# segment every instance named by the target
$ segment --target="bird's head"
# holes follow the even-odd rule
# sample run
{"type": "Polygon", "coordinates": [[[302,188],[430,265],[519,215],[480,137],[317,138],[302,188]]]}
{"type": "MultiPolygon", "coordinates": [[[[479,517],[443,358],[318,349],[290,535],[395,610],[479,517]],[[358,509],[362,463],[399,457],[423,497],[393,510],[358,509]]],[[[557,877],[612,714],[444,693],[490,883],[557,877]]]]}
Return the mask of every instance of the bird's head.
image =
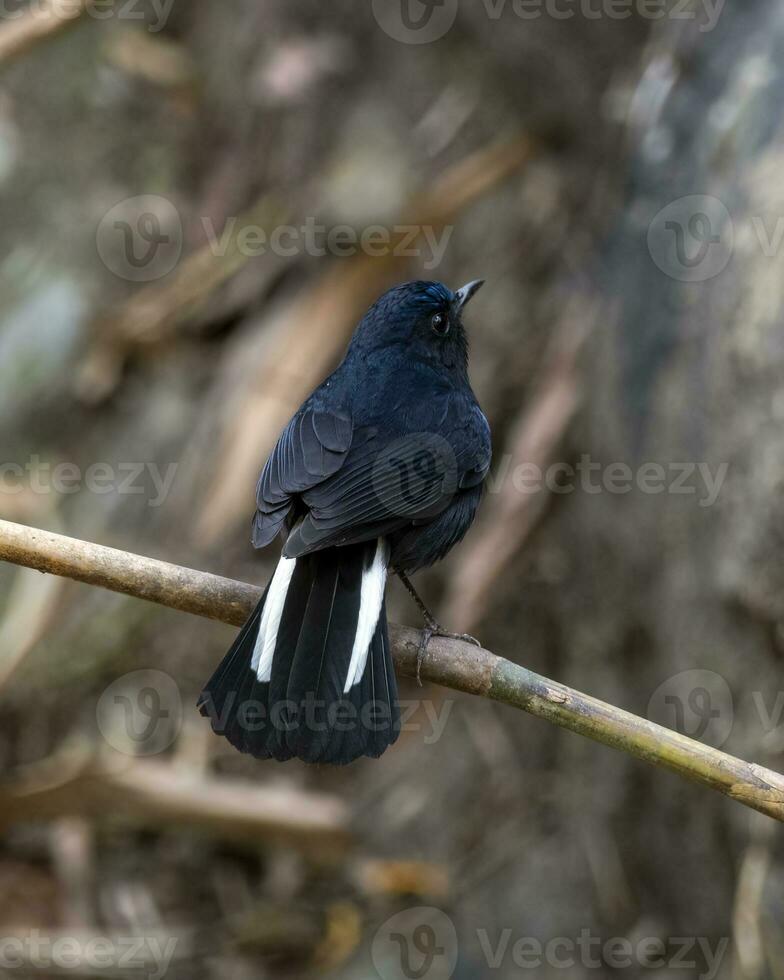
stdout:
{"type": "Polygon", "coordinates": [[[459,371],[465,371],[467,365],[468,343],[462,320],[462,313],[467,303],[483,284],[484,280],[474,280],[454,292],[440,282],[416,281],[400,284],[386,292],[370,309],[357,328],[352,346],[366,353],[390,347],[404,347],[413,356],[459,371]]]}

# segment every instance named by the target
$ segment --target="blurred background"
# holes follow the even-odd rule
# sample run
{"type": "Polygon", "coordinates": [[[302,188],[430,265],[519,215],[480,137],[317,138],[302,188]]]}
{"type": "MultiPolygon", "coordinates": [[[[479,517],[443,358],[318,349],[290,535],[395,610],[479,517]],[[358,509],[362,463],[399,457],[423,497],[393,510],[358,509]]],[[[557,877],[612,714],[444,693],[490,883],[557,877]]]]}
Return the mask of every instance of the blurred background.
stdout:
{"type": "MultiPolygon", "coordinates": [[[[459,548],[416,582],[443,622],[529,668],[775,770],[784,766],[784,255],[783,7],[774,0],[554,0],[530,1],[166,0],[4,0],[0,23],[0,517],[263,585],[278,549],[254,554],[249,538],[256,475],[290,413],[337,362],[356,321],[381,291],[405,279],[488,280],[468,313],[473,384],[493,428],[495,469],[477,523],[459,548]]],[[[761,980],[784,977],[784,845],[775,824],[722,797],[505,706],[401,680],[409,724],[392,751],[342,770],[250,761],[210,734],[194,699],[236,633],[229,627],[5,564],[0,573],[0,971],[16,976],[300,978],[693,976],[761,980]]],[[[392,620],[419,626],[417,610],[395,580],[388,590],[392,620]]]]}

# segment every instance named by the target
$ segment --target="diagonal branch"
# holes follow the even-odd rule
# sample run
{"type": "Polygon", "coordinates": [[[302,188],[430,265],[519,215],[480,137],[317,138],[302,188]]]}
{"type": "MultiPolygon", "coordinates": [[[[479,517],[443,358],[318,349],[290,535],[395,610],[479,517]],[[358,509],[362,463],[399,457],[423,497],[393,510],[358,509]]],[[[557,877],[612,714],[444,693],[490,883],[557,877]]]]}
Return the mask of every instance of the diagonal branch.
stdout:
{"type": "Polygon", "coordinates": [[[89,746],[78,742],[62,748],[55,756],[21,768],[21,775],[0,783],[0,830],[29,821],[73,815],[86,818],[107,817],[144,826],[193,827],[226,839],[266,841],[294,847],[305,853],[323,856],[346,849],[350,841],[350,812],[341,799],[333,796],[280,785],[256,786],[236,777],[222,776],[219,781],[158,761],[91,752],[89,746]]]}
{"type": "Polygon", "coordinates": [[[56,35],[75,23],[87,11],[87,0],[40,0],[17,14],[14,19],[0,24],[0,67],[8,63],[25,53],[39,42],[56,35]]]}
{"type": "MultiPolygon", "coordinates": [[[[753,763],[748,763],[537,674],[482,649],[459,641],[433,638],[420,673],[425,679],[458,690],[503,702],[714,789],[784,823],[784,776],[753,763]]],[[[0,559],[148,600],[173,608],[234,625],[241,625],[261,596],[261,589],[251,585],[5,521],[0,521],[0,559]]],[[[395,664],[402,674],[415,677],[420,631],[394,625],[390,628],[395,664]]]]}

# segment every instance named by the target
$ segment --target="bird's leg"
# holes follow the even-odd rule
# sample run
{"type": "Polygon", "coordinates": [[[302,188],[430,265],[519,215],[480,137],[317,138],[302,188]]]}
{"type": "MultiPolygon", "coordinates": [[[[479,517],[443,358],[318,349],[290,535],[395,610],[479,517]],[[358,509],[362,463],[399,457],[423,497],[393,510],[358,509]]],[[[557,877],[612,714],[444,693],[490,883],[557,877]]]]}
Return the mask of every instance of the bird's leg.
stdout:
{"type": "Polygon", "coordinates": [[[419,595],[406,575],[399,569],[394,570],[422,613],[425,623],[417,655],[417,666],[416,677],[418,685],[422,686],[420,672],[426,650],[431,638],[435,636],[462,640],[477,646],[481,646],[478,640],[468,634],[460,634],[447,630],[439,624],[419,595]]]}
{"type": "Polygon", "coordinates": [[[406,575],[397,568],[396,573],[403,584],[419,608],[427,625],[435,631],[439,628],[437,622],[426,605],[423,601],[406,575]]]}

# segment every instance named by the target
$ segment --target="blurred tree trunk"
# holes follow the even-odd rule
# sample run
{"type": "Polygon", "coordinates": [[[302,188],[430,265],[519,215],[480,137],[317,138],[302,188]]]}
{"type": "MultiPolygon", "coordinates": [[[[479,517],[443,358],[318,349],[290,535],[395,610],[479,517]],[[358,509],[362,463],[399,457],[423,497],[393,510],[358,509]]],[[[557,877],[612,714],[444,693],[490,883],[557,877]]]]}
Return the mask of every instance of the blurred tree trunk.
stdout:
{"type": "MultiPolygon", "coordinates": [[[[629,174],[624,207],[593,278],[601,284],[601,313],[587,359],[587,400],[568,440],[574,463],[584,452],[603,467],[590,477],[598,486],[612,463],[622,463],[645,480],[641,467],[654,462],[664,474],[664,491],[586,492],[554,497],[549,519],[520,563],[529,591],[530,642],[557,677],[611,700],[616,690],[627,707],[780,771],[784,762],[780,693],[784,644],[784,203],[784,9],[774,1],[760,0],[724,10],[714,30],[701,32],[697,23],[664,22],[653,32],[637,87],[628,103],[629,174]]],[[[733,863],[742,860],[748,817],[658,775],[639,771],[621,780],[619,762],[573,740],[561,739],[550,764],[586,774],[585,789],[571,794],[576,815],[591,800],[600,855],[610,867],[613,837],[626,867],[639,869],[639,885],[652,887],[628,912],[632,923],[658,888],[661,902],[695,930],[729,930],[734,893],[732,874],[716,874],[715,854],[730,846],[733,863]],[[662,882],[656,866],[665,852],[681,872],[662,882]]],[[[784,897],[781,875],[769,875],[764,886],[779,905],[784,897]]],[[[772,956],[763,927],[760,953],[772,956]]],[[[741,976],[764,976],[747,963],[741,976]]],[[[607,891],[620,890],[624,882],[615,878],[607,891]]]]}

